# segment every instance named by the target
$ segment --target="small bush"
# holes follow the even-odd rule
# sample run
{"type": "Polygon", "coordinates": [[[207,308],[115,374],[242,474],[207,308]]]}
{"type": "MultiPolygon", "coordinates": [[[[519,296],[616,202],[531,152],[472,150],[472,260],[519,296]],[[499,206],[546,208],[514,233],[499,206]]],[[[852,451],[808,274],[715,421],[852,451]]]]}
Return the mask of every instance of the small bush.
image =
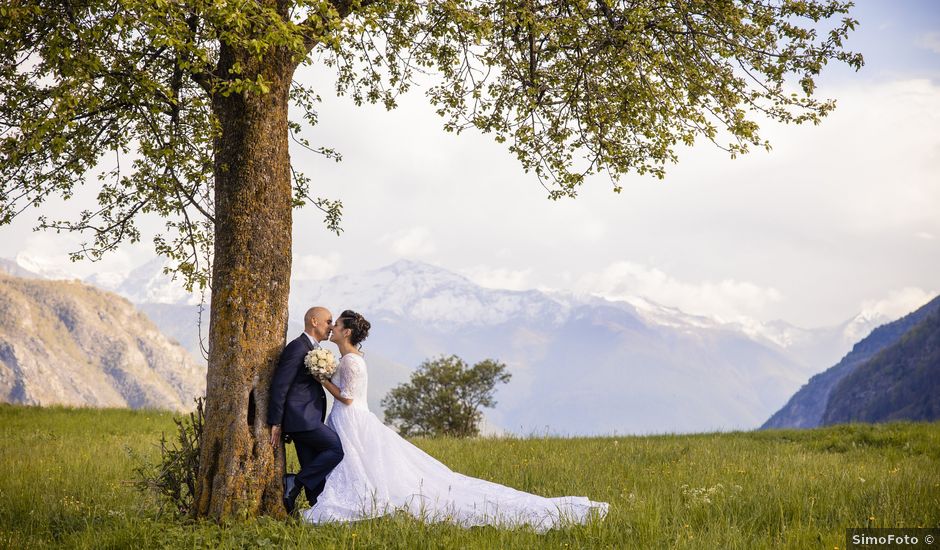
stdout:
{"type": "Polygon", "coordinates": [[[493,407],[497,404],[494,398],[497,383],[507,383],[511,377],[503,363],[489,359],[477,363],[472,367],[455,355],[447,357],[443,356],[423,362],[412,375],[409,382],[398,385],[389,392],[382,401],[386,423],[395,426],[403,437],[423,436],[428,437],[471,437],[479,435],[483,407],[493,407]]]}
{"type": "Polygon", "coordinates": [[[196,409],[186,417],[173,419],[177,427],[176,442],[168,445],[165,433],[160,436],[160,460],[156,464],[144,462],[133,469],[138,478],[133,482],[136,487],[156,493],[161,501],[161,512],[168,503],[176,513],[182,516],[190,513],[193,505],[198,474],[200,450],[204,424],[204,399],[199,397],[196,401],[196,409]]]}

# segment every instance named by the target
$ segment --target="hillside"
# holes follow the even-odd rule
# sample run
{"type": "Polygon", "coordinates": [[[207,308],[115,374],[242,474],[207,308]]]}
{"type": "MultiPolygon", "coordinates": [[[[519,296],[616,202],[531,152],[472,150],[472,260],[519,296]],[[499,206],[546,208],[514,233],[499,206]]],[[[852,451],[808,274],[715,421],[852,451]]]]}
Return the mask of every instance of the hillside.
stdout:
{"type": "Polygon", "coordinates": [[[153,323],[124,298],[75,281],[53,281],[19,278],[0,273],[0,401],[34,405],[66,404],[105,407],[155,408],[179,410],[191,410],[194,398],[205,391],[205,368],[197,364],[185,349],[163,335],[153,323]]]}
{"type": "Polygon", "coordinates": [[[937,297],[917,310],[898,320],[881,326],[872,331],[870,335],[858,342],[849,353],[836,365],[814,376],[791,397],[784,407],[772,415],[761,427],[762,429],[791,427],[796,428],[815,427],[821,425],[832,390],[841,380],[866,363],[882,351],[898,343],[904,334],[927,317],[940,310],[940,297],[937,297]]]}
{"type": "Polygon", "coordinates": [[[881,422],[897,420],[930,421],[940,419],[940,311],[924,319],[903,335],[897,343],[886,349],[842,379],[833,389],[822,418],[823,425],[850,422],[881,422]]]}

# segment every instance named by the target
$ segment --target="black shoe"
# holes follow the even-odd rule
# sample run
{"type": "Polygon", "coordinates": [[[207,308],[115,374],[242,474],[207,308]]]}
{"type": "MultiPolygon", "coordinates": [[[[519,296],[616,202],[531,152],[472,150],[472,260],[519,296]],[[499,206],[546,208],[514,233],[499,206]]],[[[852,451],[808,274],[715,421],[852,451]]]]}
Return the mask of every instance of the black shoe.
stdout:
{"type": "Polygon", "coordinates": [[[283,500],[286,511],[290,515],[294,513],[296,499],[302,489],[302,485],[296,481],[296,474],[286,474],[284,477],[284,493],[283,500]]]}

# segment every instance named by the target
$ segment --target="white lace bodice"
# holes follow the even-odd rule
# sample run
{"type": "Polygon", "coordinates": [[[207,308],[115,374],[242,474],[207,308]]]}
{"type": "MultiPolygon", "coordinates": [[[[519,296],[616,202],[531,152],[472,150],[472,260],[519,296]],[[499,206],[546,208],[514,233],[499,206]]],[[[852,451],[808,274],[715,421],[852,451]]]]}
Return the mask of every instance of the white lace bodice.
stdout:
{"type": "Polygon", "coordinates": [[[365,361],[361,356],[351,352],[341,357],[338,363],[336,372],[332,378],[333,383],[340,389],[340,394],[343,398],[352,399],[352,407],[368,410],[367,395],[368,375],[365,361]]]}

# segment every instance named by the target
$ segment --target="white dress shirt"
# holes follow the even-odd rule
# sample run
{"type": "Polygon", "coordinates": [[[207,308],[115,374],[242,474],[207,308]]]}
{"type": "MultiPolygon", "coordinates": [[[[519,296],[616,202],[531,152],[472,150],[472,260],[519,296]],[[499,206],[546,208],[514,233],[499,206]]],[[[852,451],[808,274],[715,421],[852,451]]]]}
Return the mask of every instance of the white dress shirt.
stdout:
{"type": "Polygon", "coordinates": [[[319,348],[320,346],[317,340],[316,340],[311,336],[308,333],[304,332],[304,333],[310,341],[314,348],[315,349],[319,348]]]}

